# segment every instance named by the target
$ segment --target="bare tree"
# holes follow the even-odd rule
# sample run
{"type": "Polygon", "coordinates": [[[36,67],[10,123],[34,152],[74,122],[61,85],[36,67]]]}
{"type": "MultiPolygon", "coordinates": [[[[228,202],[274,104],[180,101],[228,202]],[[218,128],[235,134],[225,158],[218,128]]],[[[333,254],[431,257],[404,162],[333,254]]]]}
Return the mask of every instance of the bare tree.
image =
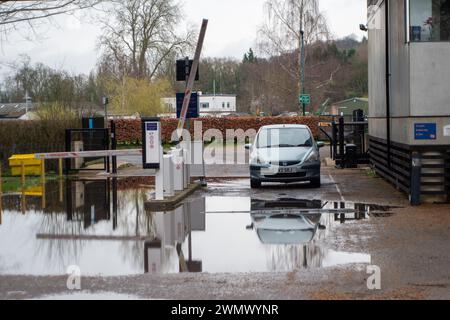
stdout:
{"type": "Polygon", "coordinates": [[[301,30],[304,32],[305,47],[317,42],[329,40],[329,31],[325,17],[319,10],[319,0],[267,0],[265,4],[266,18],[258,33],[258,37],[259,47],[262,53],[270,57],[280,56],[279,64],[297,83],[297,93],[302,92],[302,87],[300,76],[300,64],[302,40],[301,30]],[[283,56],[296,52],[298,56],[297,61],[282,59],[283,56]]]}
{"type": "Polygon", "coordinates": [[[17,31],[22,27],[27,27],[34,31],[37,25],[42,21],[50,19],[55,16],[63,14],[72,14],[79,10],[91,8],[104,1],[102,0],[47,0],[45,1],[0,1],[0,31],[4,38],[13,31],[17,31]]]}
{"type": "Polygon", "coordinates": [[[182,15],[179,4],[173,0],[129,0],[127,1],[113,1],[107,17],[103,22],[103,34],[101,38],[101,44],[104,54],[112,64],[118,65],[121,70],[120,74],[126,74],[139,78],[147,78],[152,79],[168,58],[173,56],[174,52],[180,53],[191,45],[191,41],[196,34],[189,28],[184,34],[177,33],[177,28],[182,20],[182,15]]]}

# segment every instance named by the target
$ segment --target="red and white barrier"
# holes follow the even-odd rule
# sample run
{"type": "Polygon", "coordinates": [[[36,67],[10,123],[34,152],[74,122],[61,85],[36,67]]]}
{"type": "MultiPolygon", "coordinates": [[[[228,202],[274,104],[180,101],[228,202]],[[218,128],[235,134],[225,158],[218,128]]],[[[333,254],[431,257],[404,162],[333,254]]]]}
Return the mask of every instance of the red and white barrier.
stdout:
{"type": "Polygon", "coordinates": [[[71,152],[44,153],[39,154],[35,154],[35,159],[67,159],[86,158],[90,158],[111,157],[116,156],[114,157],[129,156],[142,156],[142,149],[131,149],[129,150],[103,150],[93,151],[71,152]]]}

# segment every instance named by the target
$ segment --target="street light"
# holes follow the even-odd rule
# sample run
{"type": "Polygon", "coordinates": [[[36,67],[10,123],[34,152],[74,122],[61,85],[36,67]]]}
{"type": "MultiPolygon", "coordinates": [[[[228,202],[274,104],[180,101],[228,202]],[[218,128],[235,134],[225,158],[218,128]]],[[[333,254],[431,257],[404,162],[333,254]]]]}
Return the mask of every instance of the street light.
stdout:
{"type": "Polygon", "coordinates": [[[24,98],[26,106],[26,114],[28,114],[29,106],[30,101],[31,103],[31,98],[28,93],[28,90],[26,90],[26,93],[24,98]]]}
{"type": "Polygon", "coordinates": [[[102,99],[102,103],[104,107],[105,115],[105,127],[109,126],[108,125],[108,112],[107,107],[109,103],[109,98],[105,96],[102,99]]]}

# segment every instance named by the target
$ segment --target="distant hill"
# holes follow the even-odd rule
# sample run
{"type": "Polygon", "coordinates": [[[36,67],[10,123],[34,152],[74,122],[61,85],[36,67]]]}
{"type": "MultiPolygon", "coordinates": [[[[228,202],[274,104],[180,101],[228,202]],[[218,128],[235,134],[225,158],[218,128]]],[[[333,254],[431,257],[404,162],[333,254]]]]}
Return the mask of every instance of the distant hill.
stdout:
{"type": "Polygon", "coordinates": [[[355,35],[351,35],[346,37],[345,37],[334,41],[338,49],[342,50],[357,49],[361,45],[361,41],[359,41],[357,40],[355,35]]]}

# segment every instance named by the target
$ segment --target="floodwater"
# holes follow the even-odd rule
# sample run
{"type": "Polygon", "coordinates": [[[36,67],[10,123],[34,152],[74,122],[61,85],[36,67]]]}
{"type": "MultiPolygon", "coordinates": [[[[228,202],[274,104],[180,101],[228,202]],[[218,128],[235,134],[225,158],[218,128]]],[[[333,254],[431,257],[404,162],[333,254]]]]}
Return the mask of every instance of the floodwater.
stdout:
{"type": "Polygon", "coordinates": [[[267,201],[245,197],[214,197],[195,195],[170,212],[145,212],[144,203],[151,195],[152,190],[143,187],[144,182],[134,179],[87,181],[52,181],[43,186],[3,196],[0,214],[0,275],[64,275],[70,266],[77,266],[83,276],[113,276],[152,273],[166,274],[184,272],[228,273],[267,272],[281,272],[307,268],[318,268],[351,264],[370,264],[371,256],[367,254],[332,250],[327,245],[327,240],[336,228],[376,216],[385,216],[391,208],[350,203],[333,203],[282,198],[275,201],[267,201]]]}

